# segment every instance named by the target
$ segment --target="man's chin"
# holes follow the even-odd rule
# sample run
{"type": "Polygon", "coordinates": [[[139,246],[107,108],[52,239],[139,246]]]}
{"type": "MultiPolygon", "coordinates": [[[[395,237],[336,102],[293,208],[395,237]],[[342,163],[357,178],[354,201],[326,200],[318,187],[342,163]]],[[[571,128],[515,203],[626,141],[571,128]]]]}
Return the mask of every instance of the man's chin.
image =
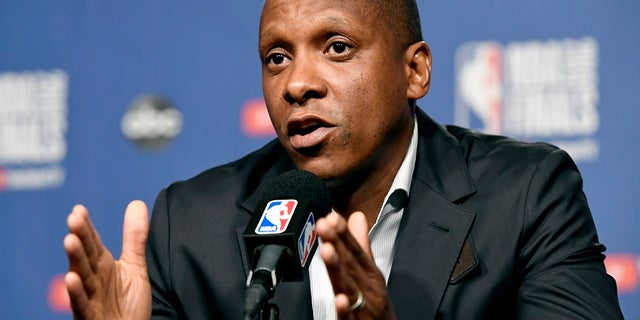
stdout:
{"type": "Polygon", "coordinates": [[[313,173],[319,177],[324,181],[328,183],[336,179],[336,171],[330,160],[319,158],[321,157],[305,157],[299,161],[294,160],[296,167],[300,170],[304,170],[313,173]]]}
{"type": "Polygon", "coordinates": [[[320,179],[324,181],[330,189],[336,188],[342,186],[349,180],[347,175],[343,174],[340,169],[335,167],[332,163],[318,163],[308,162],[298,166],[298,169],[308,171],[317,175],[320,179]]]}

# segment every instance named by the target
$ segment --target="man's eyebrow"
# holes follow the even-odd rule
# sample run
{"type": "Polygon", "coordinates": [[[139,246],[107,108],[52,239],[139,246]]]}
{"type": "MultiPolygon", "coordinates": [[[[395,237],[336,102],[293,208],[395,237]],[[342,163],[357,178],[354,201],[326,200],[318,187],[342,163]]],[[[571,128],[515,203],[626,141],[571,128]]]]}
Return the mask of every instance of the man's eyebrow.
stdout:
{"type": "MultiPolygon", "coordinates": [[[[342,26],[355,27],[355,25],[349,22],[345,19],[342,17],[334,15],[330,15],[332,16],[328,16],[320,18],[319,18],[318,22],[325,25],[331,25],[342,26]]],[[[279,29],[281,27],[279,26],[271,26],[267,28],[261,33],[264,36],[271,36],[275,30],[279,29]]]]}
{"type": "MultiPolygon", "coordinates": [[[[325,33],[331,31],[330,28],[337,28],[337,31],[346,31],[350,29],[360,33],[366,33],[368,30],[361,30],[357,24],[352,24],[349,20],[337,15],[329,15],[317,19],[314,23],[320,27],[317,31],[325,33]]],[[[285,40],[279,38],[278,34],[282,31],[286,31],[281,24],[267,26],[260,34],[259,41],[259,46],[262,50],[262,45],[270,46],[274,43],[279,43],[285,40]]]]}
{"type": "Polygon", "coordinates": [[[262,29],[259,34],[259,38],[261,39],[264,37],[268,37],[272,36],[272,35],[278,27],[276,26],[272,26],[265,29],[262,29]]]}
{"type": "Polygon", "coordinates": [[[328,28],[332,28],[330,27],[340,29],[336,31],[341,31],[345,32],[349,34],[366,34],[370,32],[370,30],[362,29],[362,24],[354,23],[350,20],[343,17],[339,16],[332,15],[332,16],[323,17],[320,21],[321,24],[328,28]]]}
{"type": "Polygon", "coordinates": [[[277,42],[281,41],[275,38],[276,33],[279,28],[278,26],[272,26],[263,30],[259,33],[258,46],[258,50],[260,51],[267,50],[269,46],[270,48],[276,42],[277,42]]]}
{"type": "Polygon", "coordinates": [[[322,19],[322,22],[326,22],[330,24],[332,24],[343,25],[348,26],[349,24],[346,20],[338,16],[329,16],[322,19]]]}

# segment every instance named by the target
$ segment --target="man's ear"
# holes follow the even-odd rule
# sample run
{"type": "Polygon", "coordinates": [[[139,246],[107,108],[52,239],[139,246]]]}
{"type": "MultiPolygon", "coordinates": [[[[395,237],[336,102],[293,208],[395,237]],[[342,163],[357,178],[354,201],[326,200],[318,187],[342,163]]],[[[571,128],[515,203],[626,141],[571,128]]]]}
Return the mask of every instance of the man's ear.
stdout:
{"type": "Polygon", "coordinates": [[[430,84],[432,65],[432,58],[429,46],[424,41],[420,41],[413,44],[408,47],[405,52],[405,65],[408,83],[407,92],[407,99],[416,101],[426,95],[429,90],[430,84]]]}

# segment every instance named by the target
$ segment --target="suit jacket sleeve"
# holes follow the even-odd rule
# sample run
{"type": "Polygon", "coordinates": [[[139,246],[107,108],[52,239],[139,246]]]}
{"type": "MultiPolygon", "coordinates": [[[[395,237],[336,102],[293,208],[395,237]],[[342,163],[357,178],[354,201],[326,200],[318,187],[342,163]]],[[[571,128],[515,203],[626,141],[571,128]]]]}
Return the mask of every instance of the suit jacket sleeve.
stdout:
{"type": "Polygon", "coordinates": [[[178,319],[178,314],[174,308],[177,299],[172,295],[170,269],[171,265],[169,243],[170,243],[169,220],[167,205],[167,193],[166,189],[160,192],[154,204],[149,234],[146,251],[148,271],[152,292],[152,319],[178,319]]]}
{"type": "Polygon", "coordinates": [[[519,319],[577,319],[623,319],[617,298],[615,281],[607,274],[603,264],[605,247],[598,242],[595,226],[582,189],[582,179],[575,165],[568,155],[562,150],[555,150],[548,154],[539,164],[532,177],[526,194],[525,215],[518,259],[521,281],[517,296],[517,314],[519,319]]]}

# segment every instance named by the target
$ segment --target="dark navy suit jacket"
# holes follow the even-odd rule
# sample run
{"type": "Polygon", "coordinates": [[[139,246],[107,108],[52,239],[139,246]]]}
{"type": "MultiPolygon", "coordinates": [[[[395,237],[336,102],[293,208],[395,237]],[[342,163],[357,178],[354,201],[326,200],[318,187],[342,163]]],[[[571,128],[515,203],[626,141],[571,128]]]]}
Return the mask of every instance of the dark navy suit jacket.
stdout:
{"type": "MultiPolygon", "coordinates": [[[[581,177],[573,162],[565,152],[550,145],[525,143],[502,137],[485,135],[454,126],[442,127],[418,109],[417,113],[419,130],[418,153],[408,203],[404,213],[397,239],[397,249],[387,287],[398,319],[621,319],[615,282],[604,270],[604,246],[600,244],[582,187],[581,177]]],[[[263,182],[295,167],[277,140],[235,162],[208,170],[186,181],[174,183],[159,194],[154,207],[147,250],[149,274],[152,285],[154,318],[219,319],[242,319],[247,262],[240,235],[261,197],[263,182]]],[[[276,289],[276,299],[283,319],[313,319],[308,280],[297,283],[281,283],[276,289]]]]}

